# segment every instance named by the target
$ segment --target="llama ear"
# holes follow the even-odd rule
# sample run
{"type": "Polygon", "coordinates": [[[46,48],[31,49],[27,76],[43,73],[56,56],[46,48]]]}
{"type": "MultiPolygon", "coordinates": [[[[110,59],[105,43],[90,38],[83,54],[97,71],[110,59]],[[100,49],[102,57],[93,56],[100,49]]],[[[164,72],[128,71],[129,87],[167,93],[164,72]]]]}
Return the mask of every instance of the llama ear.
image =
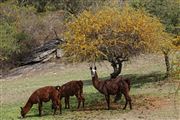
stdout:
{"type": "Polygon", "coordinates": [[[94,69],[96,70],[97,69],[95,65],[94,69]]]}
{"type": "Polygon", "coordinates": [[[92,67],[90,67],[90,70],[92,70],[92,67]]]}

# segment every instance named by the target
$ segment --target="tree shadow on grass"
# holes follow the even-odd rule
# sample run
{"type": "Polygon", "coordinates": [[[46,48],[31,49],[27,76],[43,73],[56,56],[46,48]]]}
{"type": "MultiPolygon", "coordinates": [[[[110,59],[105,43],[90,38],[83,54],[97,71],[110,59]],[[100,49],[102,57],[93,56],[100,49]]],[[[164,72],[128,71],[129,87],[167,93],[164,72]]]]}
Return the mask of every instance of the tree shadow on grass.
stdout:
{"type": "Polygon", "coordinates": [[[163,73],[157,72],[153,72],[149,74],[129,74],[123,75],[123,77],[128,78],[132,81],[131,82],[132,87],[137,88],[138,88],[148,83],[153,83],[165,80],[165,74],[163,73]]]}
{"type": "MultiPolygon", "coordinates": [[[[144,85],[145,84],[149,83],[153,83],[165,80],[165,73],[163,73],[156,71],[158,72],[154,72],[147,74],[131,74],[119,75],[125,78],[128,78],[132,81],[131,82],[132,87],[137,88],[138,88],[144,85]]],[[[84,80],[83,82],[85,87],[86,86],[92,85],[92,81],[90,78],[89,80],[84,80]]],[[[102,77],[104,78],[100,78],[100,80],[106,80],[111,78],[109,77],[102,77]]]]}
{"type": "MultiPolygon", "coordinates": [[[[104,95],[97,91],[98,92],[89,93],[85,94],[85,107],[83,108],[81,107],[80,109],[76,109],[74,106],[71,110],[72,111],[90,111],[103,110],[107,110],[107,103],[104,95]]],[[[110,110],[120,110],[124,107],[125,103],[125,100],[123,96],[122,99],[116,103],[114,103],[114,95],[111,95],[110,98],[110,110]]]]}

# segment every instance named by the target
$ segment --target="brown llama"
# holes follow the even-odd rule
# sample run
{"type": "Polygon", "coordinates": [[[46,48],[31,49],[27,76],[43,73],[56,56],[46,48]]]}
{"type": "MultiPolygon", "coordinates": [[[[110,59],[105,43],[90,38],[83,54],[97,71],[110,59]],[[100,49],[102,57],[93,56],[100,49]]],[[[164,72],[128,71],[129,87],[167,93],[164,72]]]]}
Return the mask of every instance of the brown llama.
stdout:
{"type": "Polygon", "coordinates": [[[83,96],[83,83],[80,79],[80,81],[72,81],[68,82],[61,86],[62,90],[61,95],[61,100],[64,96],[65,100],[65,108],[68,109],[70,108],[69,100],[70,96],[74,96],[75,95],[78,101],[78,105],[77,108],[79,109],[81,102],[83,103],[83,107],[84,109],[84,104],[85,98],[83,96]]]}
{"type": "Polygon", "coordinates": [[[51,100],[52,100],[52,102],[54,109],[54,115],[56,114],[56,110],[59,109],[60,109],[60,115],[61,113],[61,103],[59,97],[60,99],[61,87],[59,86],[48,86],[40,88],[33,92],[31,96],[29,98],[26,104],[23,108],[21,106],[21,116],[24,118],[27,113],[28,113],[31,108],[32,108],[33,104],[38,104],[39,114],[39,116],[41,116],[42,108],[42,104],[43,102],[47,102],[51,100]]]}
{"type": "Polygon", "coordinates": [[[122,93],[125,97],[126,101],[125,105],[123,109],[126,109],[127,104],[129,103],[130,109],[132,109],[131,101],[131,97],[129,95],[129,88],[127,83],[123,80],[118,80],[117,78],[103,81],[100,81],[97,74],[96,69],[96,68],[95,66],[93,70],[92,67],[90,67],[92,79],[93,85],[100,93],[104,94],[107,102],[108,108],[109,111],[110,107],[110,95],[119,95],[117,94],[122,93]]]}

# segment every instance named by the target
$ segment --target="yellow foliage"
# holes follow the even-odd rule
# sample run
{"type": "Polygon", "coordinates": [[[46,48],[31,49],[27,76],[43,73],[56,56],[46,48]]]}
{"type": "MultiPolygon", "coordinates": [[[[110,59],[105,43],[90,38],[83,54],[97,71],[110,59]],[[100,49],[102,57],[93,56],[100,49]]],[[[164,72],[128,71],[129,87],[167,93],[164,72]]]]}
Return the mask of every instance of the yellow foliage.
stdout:
{"type": "Polygon", "coordinates": [[[95,59],[99,59],[103,57],[107,57],[108,52],[104,52],[102,48],[107,48],[117,46],[120,48],[122,53],[125,53],[132,57],[133,54],[137,54],[141,52],[151,52],[159,50],[163,47],[164,48],[169,47],[169,42],[168,42],[171,38],[171,36],[164,32],[164,28],[158,19],[151,16],[143,10],[135,10],[127,6],[123,9],[119,9],[115,7],[104,7],[96,11],[84,11],[77,17],[67,24],[67,29],[65,35],[66,43],[63,47],[65,54],[70,60],[75,61],[94,61],[95,59]]]}

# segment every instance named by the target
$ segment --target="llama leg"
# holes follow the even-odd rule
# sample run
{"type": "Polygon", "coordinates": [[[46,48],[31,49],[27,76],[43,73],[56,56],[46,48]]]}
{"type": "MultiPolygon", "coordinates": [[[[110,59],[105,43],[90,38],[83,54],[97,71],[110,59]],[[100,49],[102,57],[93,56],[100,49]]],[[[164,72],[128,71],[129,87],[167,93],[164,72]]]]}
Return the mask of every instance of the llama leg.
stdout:
{"type": "Polygon", "coordinates": [[[67,108],[68,102],[67,104],[68,100],[67,102],[67,97],[63,98],[65,99],[65,109],[67,109],[67,108]]]}
{"type": "Polygon", "coordinates": [[[54,110],[53,116],[54,114],[55,116],[57,108],[58,106],[57,107],[58,103],[57,105],[56,101],[52,101],[54,110]]]}
{"type": "Polygon", "coordinates": [[[62,114],[62,109],[61,100],[59,99],[57,99],[57,105],[60,111],[60,114],[62,114]]]}
{"type": "MultiPolygon", "coordinates": [[[[128,94],[126,100],[128,104],[129,102],[130,109],[132,109],[131,98],[128,94]]],[[[122,109],[124,109],[127,107],[125,106],[126,107],[122,109]]],[[[126,103],[126,105],[127,105],[127,104],[126,103]]]]}
{"type": "Polygon", "coordinates": [[[77,108],[79,109],[81,103],[81,99],[79,97],[78,100],[78,107],[77,108]]]}
{"type": "Polygon", "coordinates": [[[125,98],[126,102],[124,107],[123,110],[125,110],[127,106],[128,100],[126,95],[125,98]]]}
{"type": "Polygon", "coordinates": [[[109,111],[110,107],[110,95],[105,95],[106,101],[107,101],[108,109],[109,111]]]}
{"type": "Polygon", "coordinates": [[[57,107],[54,107],[54,111],[53,115],[57,114],[56,113],[57,107]]]}
{"type": "Polygon", "coordinates": [[[130,109],[132,109],[131,98],[128,93],[127,90],[124,94],[126,101],[126,103],[123,109],[126,109],[127,104],[129,103],[130,107],[130,109]]]}
{"type": "Polygon", "coordinates": [[[69,101],[70,97],[68,95],[67,99],[68,109],[70,109],[70,102],[69,101]]]}
{"type": "Polygon", "coordinates": [[[129,101],[129,104],[131,110],[132,108],[131,97],[129,95],[129,99],[128,97],[129,101]]]}
{"type": "Polygon", "coordinates": [[[59,101],[59,106],[60,114],[62,114],[62,108],[61,101],[59,101]]]}
{"type": "Polygon", "coordinates": [[[78,101],[78,105],[77,109],[79,109],[81,103],[81,99],[77,94],[75,95],[78,101]]]}
{"type": "Polygon", "coordinates": [[[41,102],[39,103],[38,103],[39,115],[40,116],[41,116],[42,108],[42,102],[41,102]]]}
{"type": "Polygon", "coordinates": [[[83,105],[83,109],[84,107],[84,105],[85,99],[82,95],[81,98],[83,105]]]}

